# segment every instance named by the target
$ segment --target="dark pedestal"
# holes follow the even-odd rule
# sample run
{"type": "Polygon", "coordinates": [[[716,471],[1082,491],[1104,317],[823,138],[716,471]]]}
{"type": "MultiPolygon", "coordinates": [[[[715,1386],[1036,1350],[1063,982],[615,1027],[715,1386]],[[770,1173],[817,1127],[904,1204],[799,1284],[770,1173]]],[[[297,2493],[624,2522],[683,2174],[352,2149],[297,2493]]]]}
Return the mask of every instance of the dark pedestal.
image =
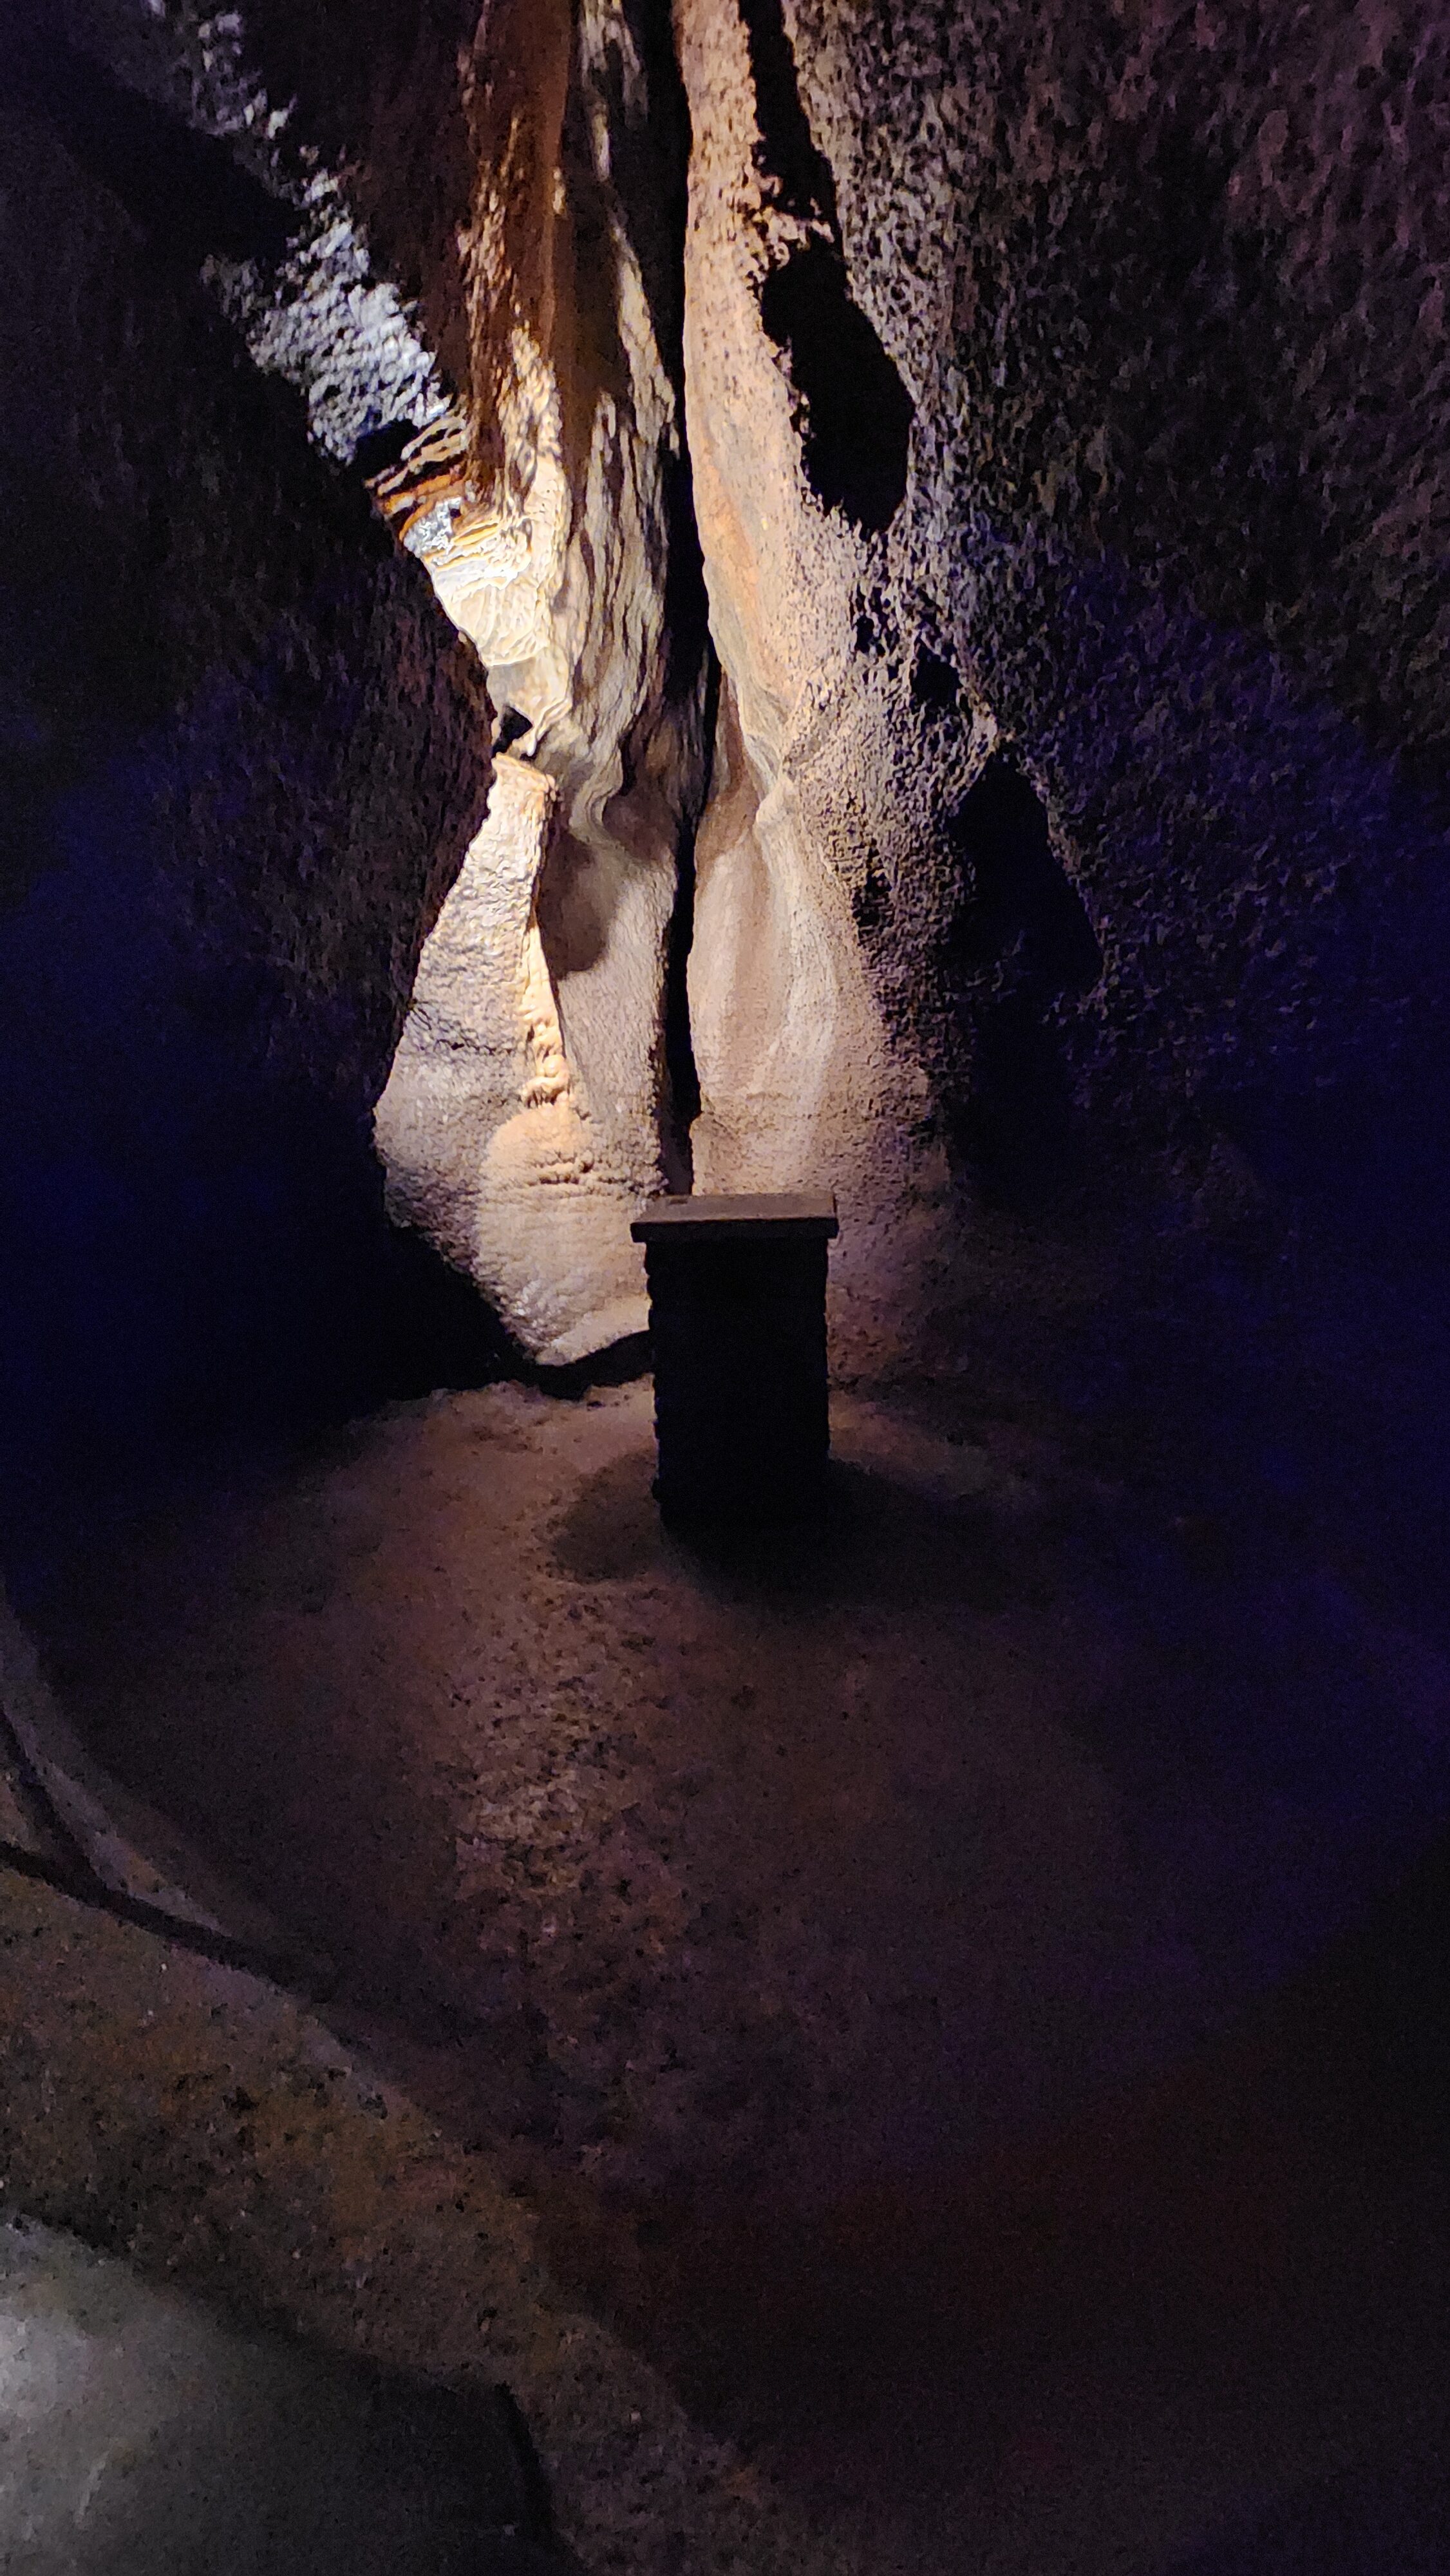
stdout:
{"type": "Polygon", "coordinates": [[[649,1201],[631,1228],[644,1247],[650,1295],[659,1468],[656,1490],[665,1519],[751,1521],[799,1517],[819,1507],[829,1446],[825,1312],[827,1242],[839,1231],[832,1197],[799,1195],[674,1198],[649,1201]]]}

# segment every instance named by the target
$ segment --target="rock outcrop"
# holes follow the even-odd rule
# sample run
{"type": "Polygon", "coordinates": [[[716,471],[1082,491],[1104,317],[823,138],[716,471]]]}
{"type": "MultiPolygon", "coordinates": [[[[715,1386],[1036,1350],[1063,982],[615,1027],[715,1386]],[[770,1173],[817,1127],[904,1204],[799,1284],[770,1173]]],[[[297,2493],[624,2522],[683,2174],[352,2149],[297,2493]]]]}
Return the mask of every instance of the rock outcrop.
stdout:
{"type": "Polygon", "coordinates": [[[1441,283],[1449,211],[1440,150],[1448,40],[1432,12],[1348,4],[1287,26],[1228,0],[1193,7],[910,10],[867,0],[676,0],[694,124],[692,437],[716,628],[754,760],[781,707],[828,765],[801,797],[816,852],[846,851],[869,984],[893,1038],[929,1072],[933,1127],[970,1192],[1030,1207],[1054,1191],[1137,1192],[1191,1223],[1230,1227],[1249,1204],[1392,1248],[1445,1236],[1447,872],[1445,867],[1446,359],[1441,283]]]}
{"type": "MultiPolygon", "coordinates": [[[[557,793],[547,773],[506,753],[497,761],[489,811],[422,953],[408,1017],[374,1123],[394,1217],[423,1231],[459,1270],[476,1280],[522,1341],[546,1364],[567,1363],[644,1329],[646,1312],[633,1259],[619,1243],[612,1215],[624,1196],[617,1171],[611,1176],[588,1100],[564,1043],[539,922],[538,890],[556,820],[557,793]]],[[[656,995],[645,989],[636,1023],[647,1026],[656,995]]]]}
{"type": "Polygon", "coordinates": [[[7,194],[0,249],[5,484],[24,499],[6,562],[5,914],[0,922],[0,1066],[6,1142],[0,1283],[9,1390],[3,1431],[17,1476],[37,1472],[73,1443],[148,1440],[163,1428],[339,1398],[366,1384],[390,1258],[366,1124],[398,1038],[422,939],[484,809],[490,714],[475,658],[440,613],[425,577],[377,523],[360,483],[318,449],[302,395],[261,371],[200,277],[214,249],[256,253],[256,276],[283,255],[296,210],[133,80],[130,55],[106,53],[107,19],[25,12],[3,107],[7,194]]]}
{"type": "Polygon", "coordinates": [[[686,358],[694,489],[721,681],[710,801],[700,829],[689,991],[702,1108],[695,1132],[696,1174],[718,1190],[831,1186],[843,1207],[843,1237],[832,1266],[837,1356],[880,1363],[909,1339],[946,1174],[924,1123],[927,1078],[904,1015],[891,1029],[860,936],[880,886],[912,865],[916,793],[905,785],[888,695],[858,643],[861,585],[905,484],[911,404],[878,338],[848,294],[827,168],[804,142],[788,51],[752,10],[683,3],[676,12],[693,139],[686,259],[686,358]],[[819,367],[840,371],[845,417],[827,416],[819,367]]]}
{"type": "MultiPolygon", "coordinates": [[[[33,490],[38,457],[64,496],[65,605],[54,613],[55,522],[36,513],[17,559],[21,865],[41,872],[11,966],[19,1127],[43,1135],[63,1093],[111,1098],[122,1028],[166,1023],[182,951],[202,960],[210,1071],[155,1077],[169,1101],[227,1093],[240,1057],[308,1093],[291,1134],[380,1093],[415,963],[480,810],[482,702],[450,663],[419,572],[486,670],[502,783],[429,946],[376,1126],[393,1212],[438,1247],[540,1357],[576,1357],[643,1320],[630,1208],[655,1188],[833,1187],[844,1219],[834,1278],[836,1351],[852,1369],[919,1355],[960,1293],[963,1247],[990,1208],[1211,1239],[1319,1228],[1376,1260],[1441,1246],[1450,1232],[1445,735],[1437,680],[1445,639],[1443,32],[1414,0],[1271,27],[1237,0],[1040,15],[998,0],[942,13],[852,0],[420,0],[416,9],[262,0],[213,20],[190,1],[61,0],[17,32],[14,369],[12,488],[33,490]],[[91,1016],[53,988],[61,890],[107,969],[91,1016]],[[124,879],[166,920],[140,967],[107,908],[124,879]],[[87,1074],[52,1081],[56,1029],[81,1019],[87,1074]]],[[[138,1169],[153,1147],[92,1151],[84,1113],[54,1166],[138,1169]]],[[[172,1168],[247,1159],[171,1140],[172,1168]]]]}

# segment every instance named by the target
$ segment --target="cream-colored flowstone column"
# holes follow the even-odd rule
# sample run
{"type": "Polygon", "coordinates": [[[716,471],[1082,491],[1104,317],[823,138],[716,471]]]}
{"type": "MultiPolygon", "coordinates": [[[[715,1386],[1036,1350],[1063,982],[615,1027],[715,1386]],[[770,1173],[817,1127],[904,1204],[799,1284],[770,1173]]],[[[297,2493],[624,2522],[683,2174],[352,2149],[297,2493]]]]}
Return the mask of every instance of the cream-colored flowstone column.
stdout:
{"type": "Polygon", "coordinates": [[[645,1327],[646,1308],[628,1222],[635,1195],[627,1177],[603,1169],[588,1101],[565,1052],[537,919],[536,898],[558,794],[550,778],[526,762],[500,754],[488,813],[423,951],[408,1019],[376,1117],[377,1143],[387,1171],[390,1214],[424,1231],[453,1264],[476,1279],[529,1348],[548,1361],[563,1362],[645,1327]]]}
{"type": "Polygon", "coordinates": [[[693,131],[685,263],[686,405],[696,513],[723,681],[711,797],[700,829],[688,1001],[703,1105],[692,1135],[697,1189],[743,1191],[830,1187],[842,1206],[842,1240],[831,1270],[835,1350],[850,1363],[887,1357],[929,1251],[941,1178],[911,1140],[926,1080],[890,1040],[866,970],[851,899],[871,854],[891,844],[895,753],[881,693],[855,647],[857,594],[869,561],[869,540],[813,492],[806,474],[798,393],[762,319],[761,286],[821,230],[771,174],[745,20],[736,0],[675,0],[675,24],[693,131]]]}

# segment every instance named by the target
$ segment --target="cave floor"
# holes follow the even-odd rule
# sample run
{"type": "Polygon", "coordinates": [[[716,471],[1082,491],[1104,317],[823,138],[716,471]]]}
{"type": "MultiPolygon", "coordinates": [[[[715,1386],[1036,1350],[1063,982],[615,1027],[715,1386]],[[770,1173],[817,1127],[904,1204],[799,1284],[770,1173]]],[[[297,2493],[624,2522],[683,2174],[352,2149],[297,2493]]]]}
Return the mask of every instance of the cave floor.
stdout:
{"type": "Polygon", "coordinates": [[[640,1382],[566,1401],[510,1384],[394,1406],[299,1457],[248,1461],[76,1529],[32,1615],[70,1716],[124,1789],[166,1812],[269,1914],[336,1964],[323,2019],[525,2212],[556,2291],[652,2367],[739,2464],[740,2492],[780,2499],[872,2568],[1032,2571],[1288,2569],[1308,2523],[1371,2536],[1344,2568],[1411,2567],[1447,2502],[1431,2468],[1445,2432],[1450,2266],[1439,2137],[1385,2032],[1394,1949],[1364,1915],[1450,1810],[1450,1690],[1443,1655],[1314,1559],[1264,1553],[1257,1530],[1152,1499],[1049,1415],[969,1406],[951,1388],[835,1398],[833,1504],[819,1530],[696,1546],[662,1532],[652,1501],[650,1389],[640,1382]]]}

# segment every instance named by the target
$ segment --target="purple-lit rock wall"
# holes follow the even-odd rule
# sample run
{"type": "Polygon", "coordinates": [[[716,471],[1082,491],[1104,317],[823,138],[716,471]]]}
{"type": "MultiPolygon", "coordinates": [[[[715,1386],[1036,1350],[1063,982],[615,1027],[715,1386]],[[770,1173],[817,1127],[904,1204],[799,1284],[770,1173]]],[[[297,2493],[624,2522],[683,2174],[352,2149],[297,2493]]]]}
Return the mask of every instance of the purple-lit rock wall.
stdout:
{"type": "Polygon", "coordinates": [[[4,104],[6,205],[0,240],[0,438],[12,519],[4,569],[4,908],[0,918],[0,1080],[5,1106],[0,1309],[9,1383],[5,1428],[22,1469],[75,1441],[147,1438],[158,1428],[337,1389],[365,1368],[390,1255],[366,1124],[400,1029],[422,935],[461,860],[487,795],[489,711],[474,661],[437,607],[425,576],[374,520],[361,484],[310,446],[301,398],[262,375],[196,279],[210,251],[272,253],[289,218],[215,146],[32,23],[4,104]]]}
{"type": "MultiPolygon", "coordinates": [[[[1146,6],[887,8],[882,0],[739,0],[786,139],[781,187],[807,188],[914,406],[910,477],[860,580],[858,641],[894,696],[904,775],[921,778],[919,858],[882,885],[865,933],[879,976],[926,1038],[968,1164],[987,1124],[1010,1163],[1014,1106],[972,1092],[1062,1089],[1079,1154],[1102,1180],[1139,1172],[1210,1228],[1252,1203],[1315,1213],[1364,1241],[1442,1240],[1447,1212],[1450,934],[1444,661],[1450,630],[1450,360],[1442,290],[1450,217],[1450,21],[1431,7],[1362,0],[1289,16],[1220,0],[1146,6]],[[1045,803],[1060,880],[994,882],[993,821],[958,782],[965,724],[985,712],[1045,803]]],[[[818,374],[818,442],[834,395],[818,374]]],[[[1033,1137],[1031,1099],[1017,1102],[1019,1139],[1033,1137]]]]}

